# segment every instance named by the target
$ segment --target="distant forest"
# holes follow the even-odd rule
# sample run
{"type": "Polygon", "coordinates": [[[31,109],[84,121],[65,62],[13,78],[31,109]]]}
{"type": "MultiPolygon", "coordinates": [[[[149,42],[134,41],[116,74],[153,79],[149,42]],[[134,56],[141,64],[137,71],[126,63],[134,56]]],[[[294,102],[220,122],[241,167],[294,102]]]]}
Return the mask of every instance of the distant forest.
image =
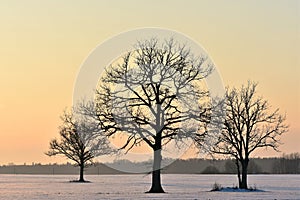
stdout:
{"type": "MultiPolygon", "coordinates": [[[[171,164],[162,169],[162,173],[173,174],[236,174],[236,168],[235,161],[230,159],[218,159],[214,160],[210,159],[196,159],[180,160],[164,159],[164,162],[172,162],[171,164]]],[[[250,161],[248,170],[249,174],[300,174],[300,153],[294,153],[290,154],[285,154],[280,157],[270,158],[252,158],[250,161]]],[[[7,165],[0,166],[0,174],[78,174],[78,169],[73,165],[69,163],[65,164],[53,164],[43,165],[38,163],[34,163],[31,165],[15,165],[11,163],[7,165]]],[[[123,169],[131,169],[131,171],[143,171],[144,168],[152,165],[152,161],[138,162],[132,162],[128,160],[119,160],[112,163],[96,163],[89,166],[86,170],[85,174],[123,174],[127,172],[119,171],[114,169],[119,167],[117,166],[122,166],[123,169]]]]}

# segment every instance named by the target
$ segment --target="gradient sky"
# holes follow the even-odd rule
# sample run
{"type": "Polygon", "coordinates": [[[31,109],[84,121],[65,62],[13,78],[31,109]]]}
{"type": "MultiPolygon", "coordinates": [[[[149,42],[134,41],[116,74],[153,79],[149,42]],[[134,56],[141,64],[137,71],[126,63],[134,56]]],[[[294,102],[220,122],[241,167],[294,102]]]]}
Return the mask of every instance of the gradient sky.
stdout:
{"type": "MultiPolygon", "coordinates": [[[[57,162],[60,158],[49,158],[43,154],[47,150],[50,139],[58,135],[59,116],[65,107],[71,106],[73,86],[82,62],[96,46],[108,38],[121,32],[142,27],[158,27],[176,30],[192,38],[204,47],[219,69],[225,84],[231,86],[239,86],[249,79],[259,82],[259,91],[270,103],[275,108],[280,108],[281,112],[287,114],[287,122],[290,126],[290,131],[282,137],[281,151],[286,153],[300,152],[300,125],[299,121],[300,107],[300,1],[292,0],[221,1],[173,1],[169,0],[143,1],[138,0],[120,1],[111,1],[39,0],[20,1],[10,0],[0,2],[0,164],[41,162],[42,163],[57,162]]],[[[270,150],[256,152],[253,156],[275,156],[281,154],[270,150]]]]}

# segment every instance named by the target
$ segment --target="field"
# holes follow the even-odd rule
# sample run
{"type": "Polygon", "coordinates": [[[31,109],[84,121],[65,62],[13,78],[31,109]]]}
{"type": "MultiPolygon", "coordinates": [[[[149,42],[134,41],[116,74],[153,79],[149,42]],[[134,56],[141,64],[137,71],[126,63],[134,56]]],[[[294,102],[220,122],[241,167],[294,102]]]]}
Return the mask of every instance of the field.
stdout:
{"type": "Polygon", "coordinates": [[[255,187],[264,191],[256,192],[209,192],[215,182],[220,184],[225,187],[231,187],[236,184],[236,177],[233,175],[192,175],[168,174],[162,176],[163,186],[167,193],[163,194],[145,194],[144,192],[148,190],[150,186],[150,175],[87,175],[86,178],[91,183],[73,183],[68,181],[77,179],[77,176],[71,175],[0,175],[0,200],[42,200],[51,199],[55,200],[62,199],[66,200],[71,199],[101,200],[104,199],[220,199],[224,200],[229,199],[300,199],[300,175],[249,175],[249,186],[255,187]]]}

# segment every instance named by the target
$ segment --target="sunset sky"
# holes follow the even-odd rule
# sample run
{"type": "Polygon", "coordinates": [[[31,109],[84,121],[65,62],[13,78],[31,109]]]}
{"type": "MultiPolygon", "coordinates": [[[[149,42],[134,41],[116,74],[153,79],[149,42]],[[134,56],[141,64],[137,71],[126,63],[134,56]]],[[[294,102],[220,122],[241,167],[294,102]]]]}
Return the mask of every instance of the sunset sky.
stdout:
{"type": "Polygon", "coordinates": [[[277,156],[283,153],[300,152],[300,76],[300,1],[291,0],[217,1],[175,1],[171,0],[159,1],[142,1],[138,0],[120,1],[111,1],[37,0],[20,1],[11,0],[0,2],[0,132],[0,164],[6,164],[11,162],[19,164],[35,162],[47,163],[60,161],[60,158],[49,158],[43,154],[47,150],[50,139],[58,136],[59,117],[64,109],[72,105],[72,97],[74,84],[78,72],[83,61],[96,46],[107,39],[121,32],[144,27],[160,27],[178,31],[190,37],[203,46],[218,68],[225,84],[231,86],[239,86],[246,83],[248,79],[259,82],[258,92],[266,98],[274,108],[280,108],[281,112],[287,115],[287,122],[290,126],[289,131],[281,138],[284,144],[280,147],[281,153],[277,153],[271,150],[255,152],[253,156],[277,156]]]}

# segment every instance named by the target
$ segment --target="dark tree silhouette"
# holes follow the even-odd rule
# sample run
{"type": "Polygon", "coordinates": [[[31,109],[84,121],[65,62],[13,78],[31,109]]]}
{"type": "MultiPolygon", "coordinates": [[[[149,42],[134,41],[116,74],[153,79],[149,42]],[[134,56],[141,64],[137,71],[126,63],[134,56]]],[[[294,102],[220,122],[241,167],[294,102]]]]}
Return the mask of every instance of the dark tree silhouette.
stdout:
{"type": "Polygon", "coordinates": [[[142,41],[136,43],[135,50],[126,54],[120,62],[110,65],[106,70],[99,83],[96,99],[96,114],[102,127],[108,137],[120,134],[125,135],[126,139],[122,148],[127,152],[137,145],[146,144],[153,150],[152,185],[149,192],[154,193],[162,193],[164,191],[161,185],[161,178],[160,174],[162,155],[162,147],[173,140],[178,142],[191,137],[195,134],[202,136],[205,123],[208,119],[209,108],[208,103],[208,93],[205,86],[203,86],[204,80],[212,71],[212,66],[204,56],[195,57],[185,45],[181,45],[172,39],[162,42],[154,38],[142,41]]]}
{"type": "Polygon", "coordinates": [[[61,117],[62,123],[59,129],[60,140],[56,139],[51,140],[50,145],[49,151],[44,154],[49,156],[62,155],[75,162],[80,168],[80,175],[79,182],[84,182],[84,170],[90,162],[91,164],[94,157],[102,155],[111,153],[112,151],[106,138],[102,133],[101,129],[98,128],[98,124],[93,119],[86,116],[82,116],[74,114],[73,110],[69,112],[65,111],[61,117]]]}
{"type": "Polygon", "coordinates": [[[280,174],[299,174],[300,172],[300,153],[296,152],[296,153],[287,154],[283,154],[280,158],[276,158],[273,164],[272,171],[273,173],[280,174]]]}
{"type": "MultiPolygon", "coordinates": [[[[249,81],[247,86],[242,86],[241,89],[227,89],[225,100],[219,104],[219,108],[217,114],[217,118],[213,120],[213,123],[218,129],[212,128],[210,133],[209,141],[207,147],[211,153],[222,154],[231,156],[236,159],[236,166],[239,182],[239,188],[247,189],[247,182],[248,166],[251,153],[257,149],[262,147],[266,148],[269,147],[277,151],[280,144],[279,136],[287,131],[288,127],[285,123],[285,116],[279,115],[279,108],[271,112],[268,102],[261,97],[256,95],[256,90],[257,84],[249,81]]],[[[203,145],[200,141],[199,143],[203,145]]]]}

